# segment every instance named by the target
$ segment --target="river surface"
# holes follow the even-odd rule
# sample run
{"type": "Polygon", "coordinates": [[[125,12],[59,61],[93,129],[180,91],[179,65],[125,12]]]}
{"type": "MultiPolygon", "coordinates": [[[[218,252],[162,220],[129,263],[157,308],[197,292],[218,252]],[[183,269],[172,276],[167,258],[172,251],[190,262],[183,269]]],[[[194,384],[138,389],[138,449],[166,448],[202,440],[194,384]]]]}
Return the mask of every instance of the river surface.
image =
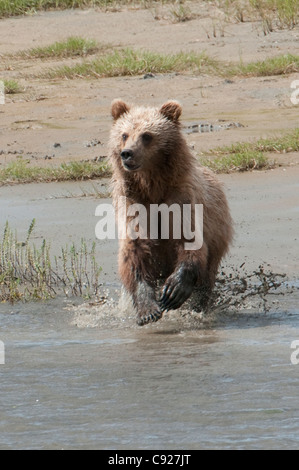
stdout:
{"type": "Polygon", "coordinates": [[[299,339],[299,296],[296,301],[286,304],[287,311],[263,314],[226,315],[220,322],[215,321],[208,327],[200,328],[178,319],[143,328],[136,327],[133,321],[127,326],[120,320],[111,324],[108,318],[95,328],[76,323],[76,308],[61,299],[41,305],[6,306],[0,315],[1,339],[5,345],[5,365],[0,366],[1,412],[0,431],[0,449],[283,449],[299,449],[299,421],[298,398],[299,365],[291,364],[292,342],[299,339]]]}
{"type": "MultiPolygon", "coordinates": [[[[171,312],[156,324],[138,328],[131,307],[120,305],[117,278],[117,241],[97,242],[98,260],[103,267],[102,280],[114,300],[100,305],[60,297],[47,303],[0,304],[0,343],[5,347],[5,364],[0,364],[0,449],[279,449],[299,449],[299,412],[298,401],[299,379],[299,352],[291,348],[299,338],[298,193],[298,169],[224,177],[236,227],[236,238],[227,262],[238,269],[244,264],[249,276],[264,261],[272,272],[285,273],[292,281],[291,289],[282,283],[282,295],[272,295],[259,309],[256,294],[243,309],[224,307],[206,319],[197,318],[192,312],[171,312]]],[[[19,240],[24,240],[31,220],[36,217],[36,228],[32,238],[39,247],[44,237],[50,241],[55,254],[67,242],[80,240],[83,235],[91,243],[95,238],[95,207],[102,201],[92,197],[82,197],[82,185],[33,185],[0,188],[1,206],[0,233],[7,220],[18,233],[19,240]]]]}

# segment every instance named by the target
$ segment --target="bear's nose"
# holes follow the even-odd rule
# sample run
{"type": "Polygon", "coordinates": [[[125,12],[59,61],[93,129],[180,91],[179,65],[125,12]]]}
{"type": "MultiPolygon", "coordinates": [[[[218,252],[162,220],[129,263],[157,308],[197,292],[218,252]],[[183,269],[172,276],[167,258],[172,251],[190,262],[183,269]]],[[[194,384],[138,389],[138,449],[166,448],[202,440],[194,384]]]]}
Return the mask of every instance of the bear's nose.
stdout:
{"type": "Polygon", "coordinates": [[[133,156],[133,151],[130,149],[125,149],[121,152],[121,156],[122,160],[126,161],[127,160],[131,159],[133,156]]]}

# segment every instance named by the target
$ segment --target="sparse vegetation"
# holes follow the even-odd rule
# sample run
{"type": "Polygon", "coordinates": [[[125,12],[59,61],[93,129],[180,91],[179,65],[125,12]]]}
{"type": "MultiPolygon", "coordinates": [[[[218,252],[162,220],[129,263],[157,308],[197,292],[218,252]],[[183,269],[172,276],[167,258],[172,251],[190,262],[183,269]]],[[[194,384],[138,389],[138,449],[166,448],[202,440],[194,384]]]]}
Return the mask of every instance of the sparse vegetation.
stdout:
{"type": "Polygon", "coordinates": [[[264,139],[260,139],[255,142],[251,143],[246,142],[244,143],[237,143],[230,146],[218,147],[212,151],[215,155],[236,154],[241,153],[249,151],[258,152],[264,152],[262,153],[271,152],[281,153],[294,152],[299,151],[299,127],[282,136],[264,139]]]}
{"type": "MultiPolygon", "coordinates": [[[[78,37],[71,37],[63,41],[21,52],[13,57],[40,58],[52,58],[82,57],[100,52],[94,60],[86,59],[71,66],[63,66],[50,69],[43,73],[42,78],[65,78],[69,79],[143,75],[149,73],[206,73],[225,77],[238,76],[245,77],[279,75],[299,72],[299,55],[285,54],[246,64],[242,60],[237,64],[229,64],[212,59],[206,53],[192,52],[182,52],[174,54],[165,54],[129,48],[111,50],[109,46],[101,46],[93,40],[88,40],[78,37]]],[[[203,163],[218,172],[237,171],[269,167],[267,152],[275,152],[298,151],[299,134],[297,129],[294,134],[288,136],[289,142],[285,137],[268,141],[259,141],[255,144],[236,144],[229,148],[213,150],[202,159],[203,163]]],[[[109,175],[110,169],[106,161],[95,162],[91,161],[65,163],[59,166],[41,167],[32,164],[29,160],[19,158],[15,161],[0,167],[0,184],[13,183],[28,183],[34,181],[80,180],[96,178],[109,175]]],[[[246,0],[242,1],[225,0],[217,2],[219,8],[234,8],[238,13],[240,21],[244,21],[241,6],[247,4],[251,7],[250,13],[259,12],[281,20],[281,24],[291,27],[298,22],[299,0],[246,0]]],[[[152,5],[153,1],[110,0],[104,1],[74,0],[56,1],[15,0],[11,2],[0,0],[0,16],[13,10],[19,14],[43,8],[73,8],[94,5],[106,6],[114,4],[139,4],[145,7],[152,5]]],[[[181,2],[177,3],[170,0],[171,6],[169,7],[177,21],[186,21],[191,10],[181,2]]],[[[4,80],[5,93],[11,94],[23,91],[16,80],[4,80]]]]}
{"type": "Polygon", "coordinates": [[[175,5],[170,11],[171,17],[173,23],[177,23],[189,21],[195,18],[196,16],[189,7],[182,5],[184,4],[179,3],[179,5],[175,5]]]}
{"type": "MultiPolygon", "coordinates": [[[[3,17],[31,14],[41,10],[63,9],[97,7],[106,9],[108,8],[117,9],[124,5],[133,6],[139,6],[145,8],[151,7],[157,3],[161,3],[161,0],[0,0],[0,18],[3,17]]],[[[174,3],[176,0],[162,0],[163,3],[174,3]]]]}
{"type": "Polygon", "coordinates": [[[54,181],[83,180],[107,176],[110,172],[107,161],[96,162],[92,161],[82,162],[74,162],[64,163],[57,167],[44,167],[32,166],[29,161],[19,157],[16,161],[10,163],[0,170],[0,184],[15,183],[29,183],[34,181],[39,182],[43,181],[46,182],[54,181]]]}
{"type": "MultiPolygon", "coordinates": [[[[174,5],[170,10],[170,15],[173,21],[177,22],[186,21],[193,18],[194,16],[189,7],[184,5],[184,1],[168,0],[10,0],[0,0],[0,18],[5,17],[35,13],[40,10],[98,7],[106,9],[108,8],[117,9],[124,5],[138,6],[144,8],[152,8],[156,5],[170,4],[174,5]]],[[[267,34],[277,28],[292,28],[299,23],[299,0],[214,0],[215,5],[226,13],[227,18],[236,18],[241,22],[245,21],[245,16],[251,19],[255,18],[261,20],[264,33],[267,34]]]]}
{"type": "Polygon", "coordinates": [[[101,48],[96,41],[92,40],[88,40],[80,37],[69,37],[64,41],[56,42],[48,46],[43,47],[39,47],[20,52],[18,55],[22,57],[31,58],[63,58],[81,56],[86,56],[98,52],[101,48]]]}
{"type": "Polygon", "coordinates": [[[264,33],[266,34],[271,32],[276,28],[287,28],[292,29],[299,21],[299,0],[249,0],[249,3],[262,21],[264,33]]]}
{"type": "MultiPolygon", "coordinates": [[[[200,158],[201,163],[219,173],[224,173],[234,171],[245,171],[255,169],[269,168],[275,166],[275,162],[268,162],[268,153],[278,153],[299,152],[299,127],[283,136],[266,139],[260,139],[253,143],[244,142],[242,143],[237,143],[227,147],[218,147],[203,155],[200,158]]],[[[78,162],[71,162],[62,164],[58,167],[45,167],[31,166],[29,160],[19,157],[16,161],[12,162],[0,170],[0,185],[16,183],[44,182],[59,181],[67,181],[71,180],[78,181],[106,177],[111,175],[111,170],[107,161],[96,162],[92,161],[78,162]]]]}
{"type": "Polygon", "coordinates": [[[220,147],[214,149],[200,158],[201,163],[219,173],[228,173],[234,171],[245,171],[255,169],[266,169],[275,167],[275,161],[269,161],[268,156],[269,153],[280,153],[295,152],[299,151],[299,127],[283,136],[265,139],[260,139],[253,143],[237,143],[230,146],[220,147]]]}
{"type": "Polygon", "coordinates": [[[91,248],[87,247],[86,241],[82,238],[80,246],[76,247],[74,243],[61,249],[61,254],[58,258],[51,255],[50,245],[44,239],[39,249],[30,241],[36,222],[34,218],[28,230],[25,241],[19,242],[16,235],[12,231],[8,223],[6,223],[3,235],[0,241],[0,302],[15,302],[21,300],[44,300],[55,297],[60,292],[70,296],[80,296],[89,297],[98,293],[99,285],[99,278],[101,270],[96,261],[95,242],[91,248]]]}
{"type": "Polygon", "coordinates": [[[8,79],[10,80],[3,80],[4,86],[4,90],[5,94],[16,94],[21,92],[22,90],[18,82],[14,80],[8,79]]]}
{"type": "Polygon", "coordinates": [[[99,57],[93,61],[89,62],[85,62],[71,66],[62,66],[49,71],[45,74],[45,78],[78,78],[95,77],[99,78],[104,77],[129,76],[139,75],[147,73],[160,73],[181,72],[189,70],[197,71],[206,71],[217,68],[217,62],[206,55],[205,53],[183,52],[175,54],[162,54],[141,50],[134,50],[130,48],[118,50],[99,57]]]}
{"type": "Polygon", "coordinates": [[[262,31],[266,35],[277,29],[291,29],[299,23],[299,0],[215,0],[214,3],[225,13],[227,22],[234,18],[239,22],[252,21],[260,21],[262,31]]]}
{"type": "Polygon", "coordinates": [[[299,71],[299,55],[285,54],[259,61],[245,64],[241,60],[239,64],[225,64],[210,57],[206,53],[190,52],[182,52],[174,54],[163,54],[142,50],[136,50],[129,48],[116,50],[100,56],[92,61],[85,61],[81,63],[70,66],[61,66],[54,69],[51,69],[44,73],[43,77],[52,79],[63,78],[69,79],[82,78],[97,78],[123,76],[132,76],[141,75],[147,73],[159,74],[176,72],[179,73],[202,73],[220,75],[227,77],[234,76],[268,76],[295,73],[299,71]]]}
{"type": "Polygon", "coordinates": [[[232,65],[224,69],[224,74],[229,75],[248,76],[252,76],[256,77],[261,76],[268,76],[281,75],[293,73],[297,73],[299,70],[299,56],[290,54],[284,54],[274,57],[268,58],[263,61],[259,61],[245,64],[241,61],[237,66],[232,65]]]}
{"type": "Polygon", "coordinates": [[[127,4],[134,3],[130,0],[0,0],[0,17],[4,17],[28,14],[31,14],[37,11],[42,10],[58,9],[81,8],[89,7],[93,6],[106,7],[116,5],[127,4]]]}
{"type": "Polygon", "coordinates": [[[246,152],[237,153],[225,155],[218,157],[210,158],[212,157],[202,157],[200,160],[202,165],[207,167],[218,173],[242,172],[244,171],[266,169],[273,168],[274,164],[269,163],[268,158],[261,152],[246,151],[246,152]]]}

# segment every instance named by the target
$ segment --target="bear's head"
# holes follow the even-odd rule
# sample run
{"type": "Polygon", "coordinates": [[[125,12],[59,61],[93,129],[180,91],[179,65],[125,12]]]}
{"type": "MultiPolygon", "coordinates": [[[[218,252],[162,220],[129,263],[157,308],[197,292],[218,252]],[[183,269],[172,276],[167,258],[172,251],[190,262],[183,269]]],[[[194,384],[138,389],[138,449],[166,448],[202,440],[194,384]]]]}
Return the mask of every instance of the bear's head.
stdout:
{"type": "Polygon", "coordinates": [[[177,145],[180,135],[180,125],[179,120],[182,110],[181,105],[175,101],[168,101],[159,108],[130,106],[120,99],[112,101],[111,113],[114,121],[111,133],[110,140],[110,146],[113,157],[117,159],[118,165],[123,169],[128,172],[146,171],[158,167],[166,166],[177,145]]]}

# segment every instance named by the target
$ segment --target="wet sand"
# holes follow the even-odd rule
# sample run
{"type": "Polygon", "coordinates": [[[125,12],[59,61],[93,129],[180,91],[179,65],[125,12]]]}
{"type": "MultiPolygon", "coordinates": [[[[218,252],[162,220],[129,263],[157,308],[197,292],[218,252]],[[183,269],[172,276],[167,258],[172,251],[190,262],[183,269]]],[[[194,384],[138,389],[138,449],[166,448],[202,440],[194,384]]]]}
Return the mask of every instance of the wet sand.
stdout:
{"type": "MultiPolygon", "coordinates": [[[[247,77],[237,76],[230,79],[213,74],[199,73],[183,73],[156,74],[153,78],[145,79],[143,73],[139,76],[105,78],[91,77],[87,79],[53,80],[41,77],[48,71],[62,65],[73,65],[79,62],[92,61],[95,57],[56,59],[31,59],[10,55],[38,46],[48,45],[74,35],[96,40],[109,53],[111,46],[118,48],[128,47],[139,50],[148,50],[162,54],[172,54],[184,51],[204,52],[212,59],[235,63],[257,61],[283,54],[293,54],[298,47],[299,31],[298,27],[288,30],[275,29],[274,33],[264,36],[261,23],[256,21],[237,22],[224,16],[222,11],[208,2],[193,2],[190,9],[199,15],[192,21],[173,23],[169,17],[170,6],[165,6],[163,14],[155,15],[154,9],[121,9],[115,12],[105,12],[96,10],[53,12],[42,12],[32,16],[1,20],[0,37],[0,78],[17,80],[23,93],[6,96],[5,106],[0,106],[0,164],[7,164],[21,155],[28,165],[54,166],[69,161],[90,160],[107,155],[107,141],[111,124],[110,105],[113,99],[120,97],[130,102],[152,106],[159,106],[168,99],[175,99],[181,102],[183,108],[182,121],[184,125],[196,122],[206,122],[214,124],[236,122],[243,125],[223,132],[194,133],[186,136],[188,144],[199,154],[217,147],[243,141],[253,141],[261,137],[276,136],[298,126],[298,107],[291,103],[292,83],[299,78],[297,73],[267,77],[247,77]]],[[[299,163],[297,154],[275,154],[269,156],[284,163],[289,162],[299,163]]]]}
{"type": "MultiPolygon", "coordinates": [[[[290,167],[286,166],[274,170],[224,175],[219,175],[219,179],[223,182],[232,211],[235,227],[235,239],[229,255],[225,263],[237,266],[245,262],[249,269],[253,269],[262,263],[267,263],[273,271],[286,273],[292,277],[298,276],[299,264],[296,249],[298,241],[298,226],[299,166],[290,167]]],[[[94,215],[98,204],[112,202],[109,198],[104,199],[96,196],[97,192],[108,192],[107,187],[108,181],[97,180],[92,182],[40,184],[0,187],[1,209],[0,231],[7,220],[12,228],[16,230],[20,241],[25,237],[31,221],[34,217],[37,221],[32,240],[39,246],[44,238],[50,242],[54,254],[60,254],[61,247],[74,241],[79,244],[82,236],[91,244],[95,239],[95,226],[99,219],[94,215]]],[[[98,260],[106,280],[113,282],[117,279],[117,240],[97,240],[98,260]]]]}

